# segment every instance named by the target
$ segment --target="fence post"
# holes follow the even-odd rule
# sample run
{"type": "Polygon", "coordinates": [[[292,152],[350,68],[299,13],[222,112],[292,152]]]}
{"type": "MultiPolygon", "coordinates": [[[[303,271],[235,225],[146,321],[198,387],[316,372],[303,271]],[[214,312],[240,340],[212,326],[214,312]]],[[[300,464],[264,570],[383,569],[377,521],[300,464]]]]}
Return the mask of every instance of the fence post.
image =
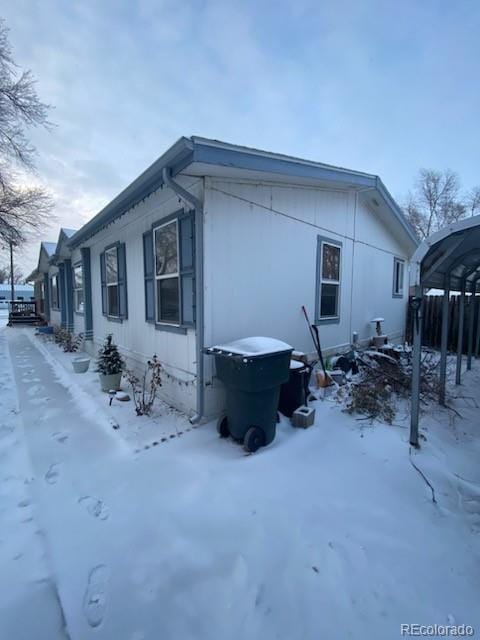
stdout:
{"type": "Polygon", "coordinates": [[[412,308],[413,324],[413,343],[412,366],[411,412],[410,435],[410,444],[418,448],[418,434],[419,416],[420,394],[421,372],[421,361],[423,306],[424,306],[423,295],[423,287],[418,287],[415,296],[410,299],[410,304],[412,308]]]}
{"type": "Polygon", "coordinates": [[[461,371],[462,361],[463,343],[464,323],[465,301],[465,281],[463,281],[462,284],[459,306],[458,336],[457,345],[457,350],[456,373],[455,381],[456,385],[461,384],[461,371]]]}
{"type": "Polygon", "coordinates": [[[476,340],[475,353],[475,357],[478,358],[480,354],[480,300],[479,298],[479,302],[477,305],[478,308],[477,313],[477,331],[476,340]]]}
{"type": "Polygon", "coordinates": [[[473,286],[473,290],[469,300],[469,307],[468,330],[468,341],[467,364],[467,370],[471,370],[472,359],[473,343],[475,302],[476,282],[473,286]]]}
{"type": "Polygon", "coordinates": [[[450,307],[450,292],[448,286],[447,278],[445,278],[445,283],[444,294],[442,302],[442,317],[441,340],[440,378],[439,399],[439,404],[445,405],[446,370],[447,359],[448,341],[449,317],[450,307]]]}

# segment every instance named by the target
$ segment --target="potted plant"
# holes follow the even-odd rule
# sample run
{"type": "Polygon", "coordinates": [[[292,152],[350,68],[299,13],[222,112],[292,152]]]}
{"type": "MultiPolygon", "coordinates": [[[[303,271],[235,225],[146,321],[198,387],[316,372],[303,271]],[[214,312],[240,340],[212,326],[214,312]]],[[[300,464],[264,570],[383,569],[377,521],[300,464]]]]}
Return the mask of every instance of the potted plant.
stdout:
{"type": "Polygon", "coordinates": [[[96,363],[97,365],[96,370],[99,374],[102,391],[119,390],[124,365],[124,361],[118,350],[118,348],[112,341],[112,334],[108,334],[100,351],[96,363]]]}

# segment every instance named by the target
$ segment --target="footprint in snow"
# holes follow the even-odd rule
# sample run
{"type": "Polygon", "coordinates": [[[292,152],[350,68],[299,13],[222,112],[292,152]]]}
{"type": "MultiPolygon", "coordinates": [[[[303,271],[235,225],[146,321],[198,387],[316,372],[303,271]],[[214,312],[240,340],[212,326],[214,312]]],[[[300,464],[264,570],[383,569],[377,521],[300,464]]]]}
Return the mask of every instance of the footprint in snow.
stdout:
{"type": "Polygon", "coordinates": [[[101,520],[105,520],[109,518],[110,514],[108,507],[100,500],[94,497],[90,496],[86,496],[79,498],[78,503],[85,507],[89,514],[100,519],[101,520]]]}
{"type": "Polygon", "coordinates": [[[25,500],[20,501],[17,506],[20,508],[24,508],[30,505],[30,501],[27,499],[23,499],[25,500]]]}
{"type": "Polygon", "coordinates": [[[45,475],[45,479],[47,483],[51,484],[55,484],[58,480],[59,474],[58,467],[59,469],[59,463],[53,463],[45,475]]]}
{"type": "Polygon", "coordinates": [[[83,611],[88,623],[92,627],[98,627],[103,620],[107,602],[107,591],[109,575],[108,569],[106,565],[100,564],[93,568],[90,572],[83,602],[83,611]]]}
{"type": "Polygon", "coordinates": [[[14,430],[14,425],[3,424],[1,425],[0,426],[0,439],[2,439],[12,434],[14,430]]]}

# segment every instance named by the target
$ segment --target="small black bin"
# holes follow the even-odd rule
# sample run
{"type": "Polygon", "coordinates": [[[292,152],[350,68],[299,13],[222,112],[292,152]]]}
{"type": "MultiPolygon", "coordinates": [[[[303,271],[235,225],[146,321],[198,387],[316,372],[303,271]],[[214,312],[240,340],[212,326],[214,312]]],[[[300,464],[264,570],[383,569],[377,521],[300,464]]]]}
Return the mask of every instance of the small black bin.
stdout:
{"type": "Polygon", "coordinates": [[[284,342],[271,338],[251,337],[207,349],[206,354],[215,355],[216,375],[224,383],[226,390],[226,413],[219,418],[216,428],[222,437],[232,436],[236,440],[242,442],[247,451],[252,452],[271,443],[275,437],[277,410],[281,385],[289,379],[289,365],[292,348],[284,342]]]}
{"type": "Polygon", "coordinates": [[[310,367],[299,361],[291,360],[290,367],[290,372],[288,381],[281,385],[279,403],[278,408],[281,413],[287,417],[291,417],[294,411],[305,403],[307,395],[307,388],[310,372],[310,367]]]}

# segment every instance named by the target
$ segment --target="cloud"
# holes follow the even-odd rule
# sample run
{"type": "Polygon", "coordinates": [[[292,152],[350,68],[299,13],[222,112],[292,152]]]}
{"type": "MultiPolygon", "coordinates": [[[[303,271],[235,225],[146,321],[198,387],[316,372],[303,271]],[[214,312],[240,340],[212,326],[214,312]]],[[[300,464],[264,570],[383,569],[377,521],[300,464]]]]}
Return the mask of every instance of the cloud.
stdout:
{"type": "Polygon", "coordinates": [[[31,68],[37,80],[40,97],[55,106],[51,119],[58,125],[52,132],[36,131],[31,135],[39,151],[38,168],[44,182],[56,193],[58,224],[77,227],[94,214],[182,135],[197,134],[379,173],[396,196],[406,193],[419,166],[456,168],[468,187],[478,183],[478,137],[477,114],[480,90],[475,80],[480,46],[477,37],[480,9],[476,3],[420,3],[410,0],[397,5],[376,0],[367,3],[345,0],[327,4],[305,0],[279,2],[218,0],[139,0],[128,2],[81,0],[66,3],[61,0],[18,0],[5,6],[3,12],[10,29],[15,58],[22,67],[31,68]]]}

